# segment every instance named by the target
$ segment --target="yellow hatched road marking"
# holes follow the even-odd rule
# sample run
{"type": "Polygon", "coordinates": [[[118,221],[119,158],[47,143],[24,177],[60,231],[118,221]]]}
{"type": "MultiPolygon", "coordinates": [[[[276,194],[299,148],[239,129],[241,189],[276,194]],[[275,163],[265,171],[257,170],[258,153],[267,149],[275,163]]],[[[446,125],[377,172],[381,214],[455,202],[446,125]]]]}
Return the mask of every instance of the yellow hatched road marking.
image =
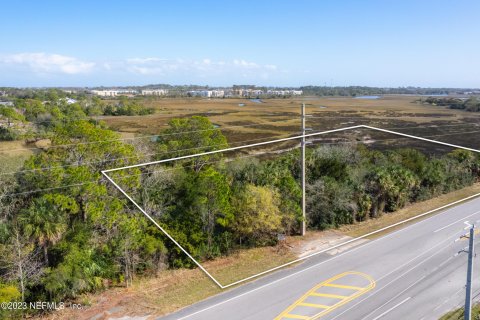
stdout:
{"type": "Polygon", "coordinates": [[[309,319],[309,317],[308,316],[304,316],[291,314],[286,314],[288,315],[284,315],[284,317],[295,319],[309,319]]]}
{"type": "Polygon", "coordinates": [[[310,294],[313,296],[323,297],[339,299],[344,299],[348,298],[348,296],[332,294],[322,293],[320,293],[315,292],[310,294]]]}
{"type": "Polygon", "coordinates": [[[329,283],[324,285],[324,286],[331,287],[346,289],[350,289],[358,291],[365,289],[363,287],[351,286],[347,285],[343,285],[331,283],[329,283]]]}
{"type": "Polygon", "coordinates": [[[318,319],[323,316],[366,293],[375,287],[375,281],[368,275],[354,271],[349,271],[335,276],[317,285],[301,297],[279,315],[273,320],[281,320],[290,318],[295,319],[313,320],[318,319]],[[333,282],[349,275],[356,275],[368,281],[370,283],[365,287],[351,286],[338,284],[333,282]],[[317,292],[321,287],[333,287],[345,289],[352,289],[357,291],[354,294],[347,296],[332,294],[317,292]],[[304,302],[309,296],[325,297],[339,299],[339,301],[332,305],[324,305],[304,302]],[[323,310],[312,316],[307,316],[291,312],[297,307],[309,307],[323,310]]]}
{"type": "Polygon", "coordinates": [[[326,309],[330,308],[330,306],[321,304],[307,303],[302,302],[302,303],[297,304],[300,306],[306,306],[310,307],[326,309]]]}

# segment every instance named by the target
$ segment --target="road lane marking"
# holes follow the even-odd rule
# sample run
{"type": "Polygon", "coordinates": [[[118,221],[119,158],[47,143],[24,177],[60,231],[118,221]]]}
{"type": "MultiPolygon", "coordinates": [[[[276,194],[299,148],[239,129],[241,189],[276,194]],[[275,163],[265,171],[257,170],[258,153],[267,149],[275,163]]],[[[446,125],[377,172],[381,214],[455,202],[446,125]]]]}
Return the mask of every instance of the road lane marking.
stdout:
{"type": "Polygon", "coordinates": [[[292,319],[303,319],[305,320],[309,318],[308,316],[303,316],[291,314],[288,314],[284,317],[292,319]]]}
{"type": "MultiPolygon", "coordinates": [[[[465,234],[459,238],[459,241],[465,241],[470,238],[470,237],[469,233],[467,233],[465,234]]],[[[474,231],[474,235],[478,235],[480,233],[480,229],[477,229],[477,227],[474,231]]]]}
{"type": "Polygon", "coordinates": [[[315,292],[310,295],[315,296],[330,298],[340,299],[342,300],[348,297],[348,296],[334,294],[322,293],[317,293],[315,292]]]}
{"type": "MultiPolygon", "coordinates": [[[[368,299],[377,294],[413,270],[433,257],[441,253],[441,250],[438,250],[415,265],[403,273],[386,284],[365,298],[355,304],[342,312],[330,320],[336,319],[340,316],[344,314],[364,301],[368,299]]],[[[446,242],[451,240],[452,237],[449,237],[441,241],[434,246],[420,254],[386,274],[378,279],[377,282],[382,280],[392,274],[414,261],[418,258],[438,247],[442,245],[446,242]]]]}
{"type": "Polygon", "coordinates": [[[406,302],[412,298],[410,297],[408,297],[401,302],[397,304],[380,315],[373,319],[373,320],[377,320],[379,319],[390,312],[393,311],[393,310],[406,302]]]}
{"type": "MultiPolygon", "coordinates": [[[[446,209],[446,210],[440,213],[419,221],[413,224],[405,226],[405,227],[363,244],[348,251],[344,252],[325,260],[318,262],[313,265],[287,275],[281,278],[277,279],[255,288],[209,306],[181,317],[177,320],[183,320],[196,315],[212,309],[224,304],[240,298],[290,278],[298,275],[344,256],[357,251],[385,239],[390,238],[397,234],[418,226],[448,213],[457,207],[453,206],[463,201],[464,203],[460,204],[460,206],[475,201],[475,197],[480,195],[480,193],[475,195],[465,198],[450,204],[450,205],[455,207],[446,209]]],[[[411,260],[408,263],[413,261],[439,245],[439,244],[421,253],[411,260]]],[[[446,206],[433,210],[436,211],[443,209],[448,206],[446,206]]],[[[397,267],[393,272],[400,269],[402,267],[397,267]]],[[[446,241],[441,241],[440,244],[444,242],[446,241]]]]}
{"type": "Polygon", "coordinates": [[[325,286],[330,287],[340,288],[347,289],[357,290],[358,291],[363,289],[362,287],[352,286],[347,285],[343,285],[331,283],[327,284],[325,284],[325,286]]]}
{"type": "Polygon", "coordinates": [[[461,288],[458,290],[452,295],[448,298],[443,301],[443,302],[433,309],[435,311],[442,307],[442,306],[456,296],[461,292],[465,291],[465,288],[461,288]]]}
{"type": "Polygon", "coordinates": [[[399,297],[404,293],[421,281],[427,277],[424,275],[409,286],[396,295],[392,298],[380,306],[363,318],[363,320],[368,320],[370,316],[382,308],[387,305],[394,300],[399,297]]]}
{"type": "Polygon", "coordinates": [[[432,232],[436,233],[445,229],[449,227],[454,225],[459,222],[464,221],[464,219],[468,218],[479,213],[480,213],[480,211],[477,211],[467,216],[453,222],[449,224],[434,231],[432,232]]]}
{"type": "Polygon", "coordinates": [[[326,309],[330,308],[330,306],[321,304],[317,304],[309,303],[301,302],[303,303],[299,303],[298,306],[304,306],[316,308],[326,309]]]}
{"type": "Polygon", "coordinates": [[[368,275],[354,271],[349,271],[337,275],[320,283],[312,288],[276,317],[274,320],[282,320],[290,318],[299,319],[306,319],[311,320],[318,319],[341,306],[372,290],[375,286],[375,281],[368,275]],[[331,298],[337,300],[332,304],[325,304],[310,302],[306,302],[313,297],[331,298]],[[340,289],[338,291],[349,291],[350,294],[339,294],[323,293],[319,291],[327,287],[340,289]],[[350,278],[364,282],[366,285],[362,287],[358,286],[354,286],[338,283],[341,282],[345,283],[350,278]]]}

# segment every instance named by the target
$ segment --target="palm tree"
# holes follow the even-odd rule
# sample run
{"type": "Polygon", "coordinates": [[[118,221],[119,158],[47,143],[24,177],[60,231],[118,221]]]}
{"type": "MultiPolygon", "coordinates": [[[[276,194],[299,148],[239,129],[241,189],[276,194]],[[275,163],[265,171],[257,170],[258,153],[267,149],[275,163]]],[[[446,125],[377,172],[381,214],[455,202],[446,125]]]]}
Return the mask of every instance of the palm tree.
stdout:
{"type": "Polygon", "coordinates": [[[60,240],[63,234],[67,230],[67,225],[64,220],[64,217],[61,211],[58,211],[43,198],[41,198],[34,203],[20,218],[21,224],[26,235],[34,239],[39,246],[43,248],[45,262],[48,267],[48,248],[60,240]]]}

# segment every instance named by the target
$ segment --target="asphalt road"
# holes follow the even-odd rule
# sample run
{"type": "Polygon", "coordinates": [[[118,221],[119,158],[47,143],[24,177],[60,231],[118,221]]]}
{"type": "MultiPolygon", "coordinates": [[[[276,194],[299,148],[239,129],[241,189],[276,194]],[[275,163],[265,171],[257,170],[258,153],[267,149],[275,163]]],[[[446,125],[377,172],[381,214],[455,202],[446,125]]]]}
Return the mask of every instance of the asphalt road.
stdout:
{"type": "MultiPolygon", "coordinates": [[[[336,319],[343,320],[372,319],[437,319],[446,312],[463,304],[465,289],[467,253],[455,254],[468,245],[468,240],[454,241],[458,236],[464,233],[465,221],[475,222],[480,219],[480,199],[474,199],[384,236],[334,254],[325,253],[307,260],[301,264],[291,268],[279,271],[196,304],[161,319],[189,319],[193,320],[206,319],[257,319],[261,320],[276,319],[336,319]]],[[[480,293],[480,255],[475,258],[473,288],[475,296],[480,293]]]]}

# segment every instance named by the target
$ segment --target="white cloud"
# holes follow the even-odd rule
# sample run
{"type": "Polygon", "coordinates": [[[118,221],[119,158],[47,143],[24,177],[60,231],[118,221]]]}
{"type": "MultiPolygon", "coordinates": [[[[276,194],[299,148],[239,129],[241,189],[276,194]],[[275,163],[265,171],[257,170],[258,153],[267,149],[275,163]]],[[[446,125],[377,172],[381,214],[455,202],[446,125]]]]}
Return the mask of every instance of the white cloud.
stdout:
{"type": "Polygon", "coordinates": [[[167,61],[167,59],[164,59],[152,57],[147,57],[149,58],[133,58],[127,59],[128,64],[129,63],[136,64],[136,63],[141,64],[146,64],[154,62],[158,62],[167,61]]]}
{"type": "Polygon", "coordinates": [[[73,57],[56,54],[36,53],[19,53],[1,57],[0,61],[5,64],[12,65],[23,65],[38,73],[51,73],[76,74],[88,73],[92,71],[96,63],[83,61],[73,57]]]}
{"type": "Polygon", "coordinates": [[[207,76],[211,74],[227,74],[233,72],[238,72],[247,74],[254,72],[277,72],[277,66],[270,64],[263,65],[241,59],[236,59],[229,61],[221,60],[217,61],[207,58],[200,60],[172,59],[150,58],[130,58],[125,60],[123,68],[129,72],[144,75],[167,75],[172,72],[199,73],[203,76],[207,76]]]}
{"type": "Polygon", "coordinates": [[[200,59],[185,59],[181,58],[169,59],[154,56],[125,58],[117,60],[109,59],[94,61],[87,61],[79,58],[57,54],[41,53],[21,53],[5,55],[0,55],[0,69],[4,74],[10,73],[23,77],[55,78],[64,75],[75,75],[88,74],[94,79],[138,79],[154,79],[165,82],[182,80],[186,83],[200,79],[207,79],[212,82],[229,80],[234,81],[238,78],[251,79],[255,81],[256,79],[275,78],[276,75],[280,75],[283,71],[272,64],[262,64],[238,58],[229,60],[225,59],[216,60],[208,57],[200,59]]]}
{"type": "Polygon", "coordinates": [[[234,61],[233,59],[233,63],[235,66],[239,66],[249,68],[258,68],[259,66],[259,65],[253,62],[249,62],[242,59],[240,60],[235,59],[234,61]]]}

